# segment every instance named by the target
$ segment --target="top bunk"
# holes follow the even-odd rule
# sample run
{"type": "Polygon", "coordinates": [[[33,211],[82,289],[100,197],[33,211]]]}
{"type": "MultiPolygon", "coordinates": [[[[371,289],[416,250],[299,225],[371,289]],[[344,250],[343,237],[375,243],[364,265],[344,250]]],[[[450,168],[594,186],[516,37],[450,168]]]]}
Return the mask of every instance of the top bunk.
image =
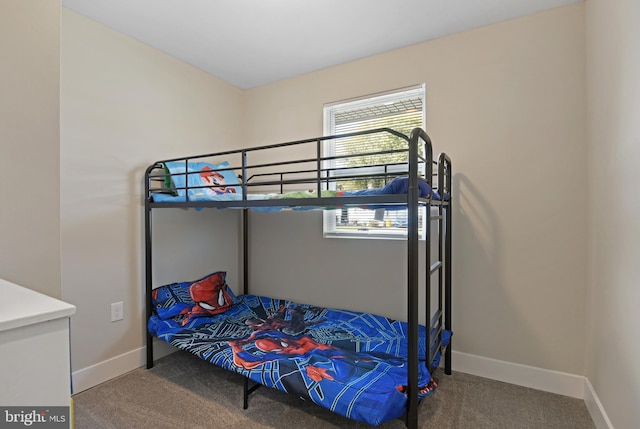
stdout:
{"type": "Polygon", "coordinates": [[[449,157],[443,153],[434,159],[430,137],[420,128],[414,129],[409,136],[389,128],[379,128],[331,136],[326,136],[290,142],[158,161],[148,167],[145,174],[145,202],[148,208],[170,207],[197,208],[205,207],[247,209],[262,211],[329,209],[354,207],[391,210],[420,205],[448,205],[451,182],[449,157]]]}

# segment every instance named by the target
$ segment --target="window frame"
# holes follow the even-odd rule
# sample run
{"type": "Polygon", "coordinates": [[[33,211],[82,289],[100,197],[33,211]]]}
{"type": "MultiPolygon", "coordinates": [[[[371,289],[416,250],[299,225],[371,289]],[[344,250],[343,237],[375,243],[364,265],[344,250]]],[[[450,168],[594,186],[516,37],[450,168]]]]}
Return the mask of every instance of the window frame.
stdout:
{"type": "MultiPolygon", "coordinates": [[[[387,103],[391,100],[409,99],[417,96],[421,97],[422,103],[421,124],[417,125],[424,129],[426,125],[426,89],[424,83],[398,89],[330,103],[323,105],[323,134],[328,136],[337,134],[334,122],[335,112],[373,105],[387,103]]],[[[334,210],[324,210],[323,215],[323,238],[332,238],[373,239],[398,240],[407,240],[407,228],[390,231],[386,230],[375,230],[378,228],[367,228],[363,230],[342,230],[337,227],[336,220],[338,213],[346,209],[336,209],[334,210]]],[[[420,206],[421,223],[419,227],[421,240],[425,239],[426,223],[429,216],[425,216],[425,208],[420,206]]],[[[331,140],[324,145],[323,157],[332,157],[336,154],[335,141],[331,140]]],[[[402,218],[403,213],[405,220],[407,209],[396,211],[396,218],[402,218]]],[[[332,161],[325,161],[328,168],[334,167],[332,161]]],[[[374,218],[376,218],[375,210],[365,210],[372,213],[374,218]]],[[[350,208],[348,210],[364,210],[366,209],[350,208]]],[[[341,174],[347,174],[349,170],[347,169],[341,174]]]]}

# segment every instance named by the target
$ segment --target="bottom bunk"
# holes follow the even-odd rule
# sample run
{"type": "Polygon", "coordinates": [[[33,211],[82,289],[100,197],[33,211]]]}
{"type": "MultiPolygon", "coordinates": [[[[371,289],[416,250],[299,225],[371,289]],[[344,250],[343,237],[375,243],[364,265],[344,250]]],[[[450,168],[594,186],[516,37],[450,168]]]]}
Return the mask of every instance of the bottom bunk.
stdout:
{"type": "MultiPolygon", "coordinates": [[[[149,333],[178,348],[192,353],[204,360],[238,373],[260,384],[294,394],[347,417],[374,425],[402,417],[407,409],[407,323],[363,312],[325,308],[266,297],[246,294],[236,297],[225,283],[225,272],[217,272],[198,281],[171,284],[152,290],[153,311],[148,323],[149,333]]],[[[438,367],[441,352],[449,342],[451,333],[447,331],[436,332],[442,345],[431,363],[425,357],[425,327],[419,326],[419,398],[429,395],[437,385],[431,373],[438,367]]]]}

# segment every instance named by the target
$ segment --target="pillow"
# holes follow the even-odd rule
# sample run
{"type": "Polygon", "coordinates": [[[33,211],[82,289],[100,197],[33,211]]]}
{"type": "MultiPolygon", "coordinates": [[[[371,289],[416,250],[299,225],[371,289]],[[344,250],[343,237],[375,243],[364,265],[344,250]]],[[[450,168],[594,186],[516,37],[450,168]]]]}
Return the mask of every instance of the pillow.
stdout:
{"type": "Polygon", "coordinates": [[[231,307],[236,297],[226,283],[226,272],[216,272],[194,282],[179,282],[160,287],[152,291],[152,304],[158,316],[162,319],[168,319],[183,314],[183,325],[193,318],[223,313],[231,307]]]}
{"type": "Polygon", "coordinates": [[[226,161],[219,164],[212,164],[204,162],[190,162],[187,164],[188,174],[185,174],[185,161],[173,161],[165,163],[165,166],[173,176],[169,176],[174,184],[178,195],[185,196],[188,179],[189,195],[190,198],[199,199],[219,195],[231,193],[241,193],[241,187],[228,185],[240,185],[238,178],[232,170],[222,170],[230,167],[230,164],[226,161]]]}
{"type": "MultiPolygon", "coordinates": [[[[382,188],[381,187],[380,193],[385,194],[406,194],[408,191],[409,181],[409,177],[396,177],[390,182],[382,188]]],[[[433,190],[427,181],[421,178],[418,178],[418,187],[419,197],[426,198],[433,192],[432,198],[439,200],[440,196],[437,190],[433,190]]]]}

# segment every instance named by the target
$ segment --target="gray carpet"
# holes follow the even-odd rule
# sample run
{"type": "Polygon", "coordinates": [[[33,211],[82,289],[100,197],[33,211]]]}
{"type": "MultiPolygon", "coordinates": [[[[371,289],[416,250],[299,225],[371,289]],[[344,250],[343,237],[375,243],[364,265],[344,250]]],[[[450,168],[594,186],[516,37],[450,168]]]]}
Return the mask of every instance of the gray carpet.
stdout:
{"type": "MultiPolygon", "coordinates": [[[[341,417],[314,404],[266,387],[261,387],[249,397],[249,410],[242,410],[242,377],[207,363],[185,352],[178,352],[158,360],[152,370],[141,368],[81,393],[74,395],[75,425],[76,429],[217,428],[242,429],[265,428],[301,428],[308,429],[331,428],[371,428],[371,426],[341,417]]],[[[583,401],[456,372],[449,377],[440,372],[438,376],[440,384],[436,392],[421,402],[419,413],[420,428],[480,429],[485,428],[526,429],[569,428],[584,429],[595,428],[583,401]]],[[[385,429],[405,428],[404,421],[394,420],[378,427],[385,429]]]]}

